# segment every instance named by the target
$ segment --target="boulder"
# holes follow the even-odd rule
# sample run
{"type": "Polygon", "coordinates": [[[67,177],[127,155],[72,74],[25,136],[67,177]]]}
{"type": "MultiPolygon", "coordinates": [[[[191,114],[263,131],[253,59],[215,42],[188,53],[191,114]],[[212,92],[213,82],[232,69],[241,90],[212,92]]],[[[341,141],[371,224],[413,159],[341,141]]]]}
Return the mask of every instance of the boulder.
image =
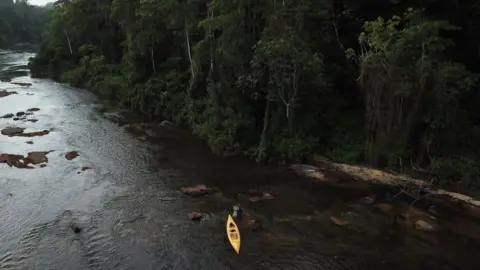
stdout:
{"type": "Polygon", "coordinates": [[[22,155],[6,154],[0,154],[0,163],[5,163],[9,166],[12,167],[27,169],[32,169],[35,167],[27,166],[29,165],[25,163],[24,158],[22,155]]]}
{"type": "Polygon", "coordinates": [[[42,136],[46,135],[50,133],[51,132],[47,130],[43,130],[43,131],[32,132],[26,133],[17,133],[13,135],[8,135],[10,136],[25,137],[29,137],[42,136]]]}
{"type": "Polygon", "coordinates": [[[349,222],[342,220],[340,218],[333,216],[331,216],[330,219],[332,222],[333,223],[338,226],[344,226],[349,224],[349,222]]]}
{"type": "Polygon", "coordinates": [[[32,83],[17,82],[11,82],[11,84],[22,86],[28,87],[32,85],[32,83]]]}
{"type": "Polygon", "coordinates": [[[196,221],[200,221],[204,216],[204,213],[198,212],[190,212],[188,215],[189,219],[196,221]]]}
{"type": "Polygon", "coordinates": [[[48,162],[48,159],[46,155],[53,151],[39,151],[35,152],[30,152],[28,153],[26,158],[24,158],[24,163],[27,164],[31,164],[36,165],[42,163],[48,162]]]}
{"type": "Polygon", "coordinates": [[[262,195],[258,196],[251,197],[248,199],[252,202],[254,202],[266,200],[271,200],[275,198],[269,193],[265,192],[263,192],[262,195]]]}
{"type": "Polygon", "coordinates": [[[183,192],[185,194],[195,197],[201,196],[212,193],[215,191],[205,185],[195,185],[197,186],[183,187],[181,188],[181,192],[183,192]]]}
{"type": "Polygon", "coordinates": [[[79,156],[79,153],[76,151],[72,151],[70,152],[69,152],[65,154],[65,158],[68,160],[72,160],[79,156]]]}
{"type": "Polygon", "coordinates": [[[2,128],[1,133],[2,135],[11,136],[17,135],[23,133],[23,132],[25,129],[26,128],[12,127],[8,127],[3,129],[2,128]]]}
{"type": "Polygon", "coordinates": [[[415,229],[424,231],[429,232],[435,232],[439,230],[439,227],[435,222],[431,221],[422,220],[418,220],[414,222],[415,228],[415,229]]]}
{"type": "Polygon", "coordinates": [[[8,96],[14,94],[18,94],[18,93],[14,91],[10,92],[5,90],[0,90],[0,98],[8,96]]]}

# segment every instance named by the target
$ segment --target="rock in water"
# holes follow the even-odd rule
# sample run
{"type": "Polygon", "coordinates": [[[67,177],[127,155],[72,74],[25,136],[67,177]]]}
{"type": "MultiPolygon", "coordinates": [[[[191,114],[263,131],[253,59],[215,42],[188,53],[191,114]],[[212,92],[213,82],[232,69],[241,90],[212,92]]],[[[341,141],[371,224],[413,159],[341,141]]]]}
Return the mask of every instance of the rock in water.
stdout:
{"type": "Polygon", "coordinates": [[[71,225],[71,230],[72,228],[73,232],[77,234],[81,232],[82,230],[78,225],[74,223],[74,224],[71,225]]]}
{"type": "Polygon", "coordinates": [[[195,197],[202,196],[211,193],[213,193],[214,190],[210,188],[209,188],[205,185],[195,185],[197,186],[183,187],[182,186],[181,191],[185,194],[195,197]]]}
{"type": "Polygon", "coordinates": [[[17,82],[11,82],[11,84],[19,85],[20,86],[31,86],[32,84],[31,83],[17,82]]]}
{"type": "Polygon", "coordinates": [[[13,94],[17,94],[19,93],[12,91],[14,92],[10,92],[5,90],[0,90],[0,98],[3,97],[5,97],[13,94]]]}
{"type": "Polygon", "coordinates": [[[25,129],[26,128],[12,127],[9,127],[2,129],[1,132],[2,135],[11,136],[23,133],[23,132],[25,129]]]}
{"type": "Polygon", "coordinates": [[[188,214],[189,219],[197,221],[201,220],[204,215],[203,213],[199,212],[192,212],[188,214]]]}
{"type": "Polygon", "coordinates": [[[36,152],[29,152],[26,158],[24,159],[25,163],[26,164],[31,164],[36,165],[41,163],[48,162],[48,157],[47,159],[46,155],[51,152],[41,151],[43,152],[38,151],[36,152]]]}
{"type": "Polygon", "coordinates": [[[72,152],[67,152],[69,153],[65,154],[65,158],[68,160],[72,160],[79,156],[78,152],[76,151],[70,151],[72,152]]]}

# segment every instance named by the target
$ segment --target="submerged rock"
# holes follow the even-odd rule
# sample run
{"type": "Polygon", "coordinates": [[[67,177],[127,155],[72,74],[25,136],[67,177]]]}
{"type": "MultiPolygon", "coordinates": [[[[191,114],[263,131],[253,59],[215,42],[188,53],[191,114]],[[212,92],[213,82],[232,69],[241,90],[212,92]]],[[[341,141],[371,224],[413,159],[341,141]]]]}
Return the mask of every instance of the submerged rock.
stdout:
{"type": "Polygon", "coordinates": [[[291,169],[300,175],[308,177],[320,182],[328,182],[335,181],[335,179],[330,179],[325,176],[325,174],[316,167],[311,165],[303,164],[294,164],[290,166],[291,169]]]}
{"type": "Polygon", "coordinates": [[[11,84],[22,86],[27,86],[25,87],[32,86],[32,83],[17,82],[11,82],[11,84]]]}
{"type": "Polygon", "coordinates": [[[46,155],[53,151],[42,152],[38,151],[40,152],[29,152],[27,156],[24,160],[26,164],[31,164],[36,165],[42,163],[48,162],[48,159],[46,155]]]}
{"type": "Polygon", "coordinates": [[[261,220],[250,219],[248,220],[247,220],[245,228],[249,229],[253,231],[258,231],[264,228],[263,227],[261,220]]]}
{"type": "Polygon", "coordinates": [[[1,130],[1,134],[3,135],[12,137],[13,136],[22,137],[26,137],[43,136],[49,134],[50,131],[46,130],[35,132],[24,133],[25,128],[13,127],[8,127],[1,130]]]}
{"type": "Polygon", "coordinates": [[[258,196],[251,197],[248,199],[252,202],[254,202],[266,200],[271,200],[275,198],[269,193],[265,192],[263,192],[262,195],[258,196]]]}
{"type": "Polygon", "coordinates": [[[427,221],[423,220],[418,220],[413,224],[415,224],[415,228],[418,230],[419,230],[430,232],[434,232],[439,230],[437,229],[439,229],[437,225],[432,223],[432,222],[427,221]]]}
{"type": "Polygon", "coordinates": [[[243,211],[242,218],[239,222],[237,219],[237,225],[243,230],[258,231],[263,229],[267,229],[267,220],[265,217],[244,208],[243,211]]]}
{"type": "Polygon", "coordinates": [[[8,96],[14,94],[18,94],[18,93],[14,91],[10,92],[5,90],[0,90],[0,98],[8,96]]]}
{"type": "Polygon", "coordinates": [[[349,224],[349,222],[345,221],[333,216],[331,216],[330,219],[332,222],[333,223],[338,226],[344,226],[349,224]]]}
{"type": "Polygon", "coordinates": [[[395,214],[394,207],[393,205],[385,203],[379,203],[372,206],[376,209],[377,209],[384,214],[389,216],[393,216],[395,214]]]}
{"type": "Polygon", "coordinates": [[[35,132],[23,133],[19,133],[9,136],[25,137],[29,137],[42,136],[47,135],[51,132],[48,130],[44,130],[42,131],[35,132]]]}
{"type": "Polygon", "coordinates": [[[77,174],[81,174],[83,172],[92,169],[89,167],[85,166],[79,169],[81,170],[77,172],[77,174]]]}
{"type": "Polygon", "coordinates": [[[384,214],[388,216],[394,220],[396,224],[409,229],[415,229],[424,231],[429,232],[435,232],[441,230],[441,226],[434,216],[430,215],[427,211],[424,211],[411,205],[400,203],[393,205],[385,203],[381,203],[373,205],[373,207],[379,210],[384,214]]]}
{"type": "Polygon", "coordinates": [[[197,221],[201,220],[203,218],[205,214],[200,212],[190,212],[188,215],[189,219],[197,221]]]}
{"type": "Polygon", "coordinates": [[[274,199],[274,196],[267,192],[264,192],[254,188],[250,189],[249,188],[248,192],[244,192],[240,193],[237,194],[237,198],[242,198],[242,200],[248,200],[252,202],[254,202],[266,200],[270,200],[274,199]]]}
{"type": "Polygon", "coordinates": [[[2,135],[11,136],[17,135],[23,133],[23,132],[25,129],[26,128],[12,127],[8,127],[3,129],[2,128],[1,133],[2,135]]]}
{"type": "Polygon", "coordinates": [[[26,163],[25,165],[23,158],[25,158],[21,155],[7,154],[0,154],[0,163],[6,163],[8,166],[13,167],[11,166],[18,168],[34,168],[30,166],[29,167],[26,163]]]}
{"type": "Polygon", "coordinates": [[[361,200],[366,204],[373,204],[375,201],[375,195],[368,195],[370,196],[363,197],[361,200]]]}
{"type": "Polygon", "coordinates": [[[69,152],[65,154],[65,158],[68,160],[72,160],[79,156],[79,153],[76,151],[72,151],[70,152],[69,152]]]}
{"type": "Polygon", "coordinates": [[[48,162],[48,158],[45,156],[49,153],[53,151],[39,151],[37,152],[29,152],[26,157],[22,156],[23,155],[5,154],[0,154],[0,163],[5,163],[11,167],[32,169],[35,167],[29,166],[30,164],[35,165],[44,163],[48,162]]]}
{"type": "Polygon", "coordinates": [[[70,224],[72,225],[70,226],[73,231],[73,232],[77,234],[81,232],[82,230],[77,224],[73,223],[74,224],[70,224]]]}
{"type": "Polygon", "coordinates": [[[215,192],[214,191],[214,189],[210,188],[209,188],[205,185],[195,185],[197,186],[183,187],[181,188],[181,192],[183,192],[185,194],[195,197],[201,196],[215,192]]]}

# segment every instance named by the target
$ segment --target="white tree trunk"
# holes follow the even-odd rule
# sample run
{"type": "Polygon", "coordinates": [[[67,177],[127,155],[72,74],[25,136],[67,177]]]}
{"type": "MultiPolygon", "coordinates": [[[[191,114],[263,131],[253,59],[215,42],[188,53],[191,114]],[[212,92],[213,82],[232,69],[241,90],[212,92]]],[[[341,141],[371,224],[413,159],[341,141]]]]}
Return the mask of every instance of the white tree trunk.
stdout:
{"type": "Polygon", "coordinates": [[[189,38],[188,25],[186,16],[185,14],[184,21],[185,32],[187,47],[187,51],[190,63],[191,78],[191,82],[193,82],[195,78],[195,68],[193,60],[191,51],[191,47],[189,38]]]}
{"type": "Polygon", "coordinates": [[[66,37],[69,48],[70,54],[73,55],[73,52],[70,40],[68,35],[66,31],[64,31],[64,33],[66,37]]]}
{"type": "Polygon", "coordinates": [[[153,70],[155,74],[157,73],[156,70],[154,56],[154,51],[152,46],[151,49],[151,59],[153,70]]]}

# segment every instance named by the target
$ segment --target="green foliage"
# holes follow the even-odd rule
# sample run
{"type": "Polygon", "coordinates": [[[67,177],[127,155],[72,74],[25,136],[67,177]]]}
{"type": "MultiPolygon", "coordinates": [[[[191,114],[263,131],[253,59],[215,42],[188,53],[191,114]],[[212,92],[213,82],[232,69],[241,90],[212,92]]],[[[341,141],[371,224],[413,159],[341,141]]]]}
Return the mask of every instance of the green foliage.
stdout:
{"type": "Polygon", "coordinates": [[[447,186],[458,185],[463,186],[467,186],[471,187],[480,185],[480,162],[477,158],[473,157],[459,156],[451,156],[453,157],[443,158],[439,159],[438,164],[437,162],[438,169],[436,173],[439,179],[439,184],[447,186]]]}
{"type": "Polygon", "coordinates": [[[43,27],[47,20],[46,10],[40,7],[31,5],[26,1],[22,1],[2,0],[0,4],[0,48],[9,48],[17,44],[28,44],[32,45],[40,43],[42,39],[41,35],[43,27]]]}
{"type": "MultiPolygon", "coordinates": [[[[400,4],[385,4],[373,13],[370,6],[381,2],[338,4],[311,0],[269,1],[121,0],[74,0],[56,2],[44,31],[45,40],[29,64],[33,77],[48,77],[86,88],[119,101],[149,115],[157,115],[191,128],[194,133],[206,141],[216,154],[245,153],[258,161],[301,162],[305,156],[318,149],[328,156],[343,162],[353,163],[364,162],[377,166],[397,164],[399,159],[434,168],[439,161],[438,174],[446,181],[472,185],[478,172],[474,160],[480,156],[480,144],[473,144],[480,114],[476,113],[478,92],[477,68],[480,64],[476,41],[480,39],[474,22],[466,24],[463,17],[454,16],[448,12],[433,13],[432,8],[399,10],[400,4]]],[[[14,26],[9,20],[0,20],[0,43],[14,26]]],[[[463,9],[472,18],[480,18],[477,9],[463,9]]]]}
{"type": "Polygon", "coordinates": [[[335,129],[331,137],[331,141],[328,143],[328,147],[326,152],[326,156],[333,159],[343,163],[352,164],[361,163],[363,159],[365,150],[365,144],[364,137],[362,132],[353,132],[359,128],[355,129],[355,124],[347,123],[349,124],[339,124],[335,129]]]}
{"type": "MultiPolygon", "coordinates": [[[[383,160],[390,160],[396,163],[399,153],[403,158],[412,159],[420,158],[414,155],[407,156],[403,154],[407,151],[408,145],[415,141],[419,134],[430,134],[434,128],[436,134],[441,134],[442,128],[438,123],[446,124],[445,115],[450,113],[451,104],[456,102],[460,97],[472,89],[476,82],[476,75],[469,73],[463,65],[446,59],[444,51],[453,45],[452,41],[441,36],[442,31],[460,30],[446,21],[437,21],[425,19],[423,13],[409,8],[402,17],[394,16],[386,21],[380,17],[376,20],[364,23],[364,31],[359,35],[360,51],[357,57],[360,67],[360,83],[365,92],[366,108],[367,140],[366,157],[369,162],[375,165],[381,165],[383,160]]],[[[430,148],[434,138],[427,143],[417,141],[418,145],[409,153],[418,153],[435,150],[430,148]]]]}
{"type": "Polygon", "coordinates": [[[304,133],[297,132],[293,134],[287,131],[285,131],[280,133],[273,136],[272,143],[272,157],[274,157],[273,161],[282,162],[288,161],[291,162],[300,163],[304,161],[305,153],[307,153],[316,146],[318,142],[318,138],[315,136],[308,135],[304,133]]]}

